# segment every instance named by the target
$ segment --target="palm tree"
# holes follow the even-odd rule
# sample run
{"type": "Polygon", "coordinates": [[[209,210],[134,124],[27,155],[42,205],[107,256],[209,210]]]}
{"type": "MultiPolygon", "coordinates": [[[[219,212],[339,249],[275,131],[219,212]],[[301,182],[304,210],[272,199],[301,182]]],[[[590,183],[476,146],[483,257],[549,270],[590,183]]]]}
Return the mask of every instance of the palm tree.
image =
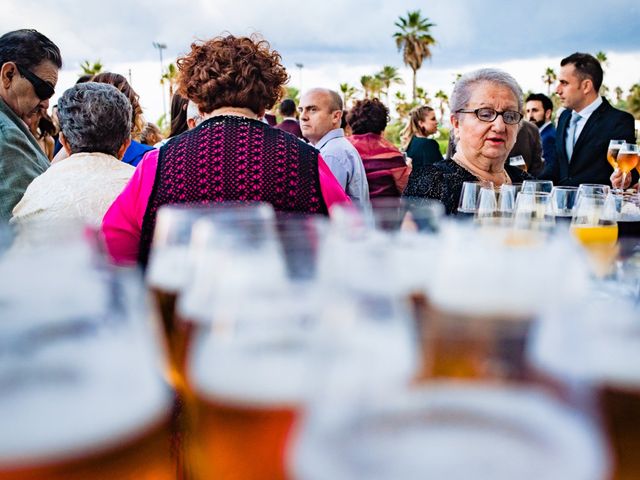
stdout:
{"type": "Polygon", "coordinates": [[[623,96],[622,98],[624,92],[622,88],[620,86],[616,86],[618,87],[615,87],[614,91],[616,99],[616,103],[619,104],[622,102],[623,98],[623,96]]]}
{"type": "Polygon", "coordinates": [[[380,98],[383,92],[384,88],[384,84],[382,79],[378,73],[373,75],[369,86],[371,96],[375,98],[380,98]]]}
{"type": "Polygon", "coordinates": [[[440,118],[443,119],[444,115],[445,105],[449,105],[448,104],[449,99],[447,94],[442,90],[438,90],[435,94],[435,98],[439,100],[439,104],[440,118]]]}
{"type": "Polygon", "coordinates": [[[369,97],[371,93],[371,84],[373,80],[373,77],[369,75],[365,75],[361,76],[360,81],[365,97],[365,98],[369,98],[369,97]]]}
{"type": "Polygon", "coordinates": [[[640,119],[640,83],[635,83],[629,90],[629,95],[627,98],[627,109],[636,119],[640,119]]]}
{"type": "Polygon", "coordinates": [[[174,89],[177,82],[178,71],[174,63],[170,63],[167,67],[165,73],[161,77],[160,83],[163,84],[168,81],[169,87],[169,94],[171,99],[174,93],[174,89]]]}
{"type": "Polygon", "coordinates": [[[608,58],[606,53],[602,51],[599,51],[595,56],[596,58],[600,63],[603,69],[604,70],[607,66],[608,68],[608,58]]]}
{"type": "Polygon", "coordinates": [[[547,95],[550,96],[551,94],[551,87],[556,80],[557,80],[557,76],[555,72],[552,67],[547,67],[544,75],[541,77],[543,81],[547,86],[547,95]]]}
{"type": "Polygon", "coordinates": [[[80,65],[82,71],[82,75],[96,75],[102,72],[104,67],[99,59],[92,63],[88,60],[84,60],[80,65]]]}
{"type": "Polygon", "coordinates": [[[356,87],[352,86],[347,83],[341,83],[339,87],[339,89],[342,95],[343,99],[343,108],[347,109],[347,104],[349,101],[357,91],[356,87]]]}
{"type": "Polygon", "coordinates": [[[400,30],[393,34],[398,50],[403,52],[403,62],[412,69],[413,77],[412,91],[414,101],[416,97],[416,76],[417,70],[421,68],[423,60],[432,56],[430,48],[437,43],[430,32],[431,27],[436,26],[426,18],[422,18],[420,10],[406,12],[408,16],[399,18],[395,25],[400,30]]]}
{"type": "Polygon", "coordinates": [[[387,106],[389,106],[389,97],[390,89],[391,85],[396,84],[404,84],[403,80],[399,74],[397,69],[398,68],[386,65],[382,67],[382,69],[377,75],[382,82],[384,86],[387,100],[387,106]]]}
{"type": "Polygon", "coordinates": [[[421,87],[417,87],[416,90],[415,98],[420,101],[420,103],[427,105],[431,103],[431,99],[429,97],[428,93],[425,89],[421,87]]]}

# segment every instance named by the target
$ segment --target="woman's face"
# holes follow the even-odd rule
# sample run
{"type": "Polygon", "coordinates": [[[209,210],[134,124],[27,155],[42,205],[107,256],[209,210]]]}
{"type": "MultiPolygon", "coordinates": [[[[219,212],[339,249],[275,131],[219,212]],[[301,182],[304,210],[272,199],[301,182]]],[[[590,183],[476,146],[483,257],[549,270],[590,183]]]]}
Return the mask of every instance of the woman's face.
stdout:
{"type": "MultiPolygon", "coordinates": [[[[519,124],[508,125],[504,123],[503,117],[499,115],[491,122],[480,121],[474,113],[459,113],[451,116],[455,134],[458,140],[457,149],[461,151],[469,161],[484,164],[489,163],[496,165],[504,163],[516,140],[519,124]]],[[[490,82],[482,82],[474,86],[469,102],[464,110],[474,110],[480,108],[491,108],[499,112],[508,110],[519,111],[517,98],[508,87],[490,82]]]]}
{"type": "Polygon", "coordinates": [[[427,112],[424,116],[423,119],[418,122],[418,124],[421,129],[423,134],[428,135],[433,134],[437,132],[438,123],[436,119],[435,111],[432,110],[427,112]]]}

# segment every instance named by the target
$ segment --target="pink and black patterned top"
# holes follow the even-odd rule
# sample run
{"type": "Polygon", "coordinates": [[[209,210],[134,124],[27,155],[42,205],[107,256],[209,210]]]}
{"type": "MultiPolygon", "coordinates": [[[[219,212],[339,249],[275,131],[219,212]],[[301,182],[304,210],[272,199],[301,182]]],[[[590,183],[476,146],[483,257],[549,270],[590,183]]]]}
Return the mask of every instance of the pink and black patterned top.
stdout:
{"type": "Polygon", "coordinates": [[[285,132],[274,129],[259,121],[237,116],[217,116],[203,122],[200,126],[173,139],[158,151],[149,153],[138,168],[131,181],[107,212],[103,220],[103,233],[111,256],[120,263],[137,261],[145,265],[149,254],[157,210],[163,205],[181,203],[206,204],[225,201],[262,201],[271,203],[277,211],[284,211],[326,214],[331,203],[348,202],[348,198],[315,149],[285,132]]]}

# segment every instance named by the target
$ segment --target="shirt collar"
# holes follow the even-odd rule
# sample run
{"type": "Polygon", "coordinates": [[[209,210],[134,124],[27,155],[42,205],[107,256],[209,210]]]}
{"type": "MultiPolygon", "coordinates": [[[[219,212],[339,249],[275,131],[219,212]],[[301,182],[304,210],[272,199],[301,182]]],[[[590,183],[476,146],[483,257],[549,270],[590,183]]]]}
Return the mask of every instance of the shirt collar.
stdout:
{"type": "Polygon", "coordinates": [[[548,121],[547,122],[540,127],[539,126],[539,131],[541,132],[546,128],[548,128],[546,127],[552,124],[550,123],[552,122],[548,121]]]}
{"type": "Polygon", "coordinates": [[[344,131],[342,128],[339,128],[328,131],[314,146],[314,147],[319,150],[325,146],[329,141],[335,138],[344,137],[344,131]]]}
{"type": "Polygon", "coordinates": [[[575,113],[579,114],[582,119],[588,119],[591,114],[603,103],[602,97],[598,96],[593,102],[586,107],[581,110],[581,111],[575,113]]]}

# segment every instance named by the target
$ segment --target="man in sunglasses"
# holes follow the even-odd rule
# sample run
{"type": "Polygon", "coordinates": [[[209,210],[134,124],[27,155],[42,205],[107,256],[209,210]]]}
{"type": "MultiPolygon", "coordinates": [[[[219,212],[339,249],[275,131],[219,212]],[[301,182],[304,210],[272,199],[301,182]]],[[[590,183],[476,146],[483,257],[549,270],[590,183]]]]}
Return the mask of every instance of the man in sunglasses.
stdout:
{"type": "Polygon", "coordinates": [[[40,111],[48,108],[50,99],[54,93],[58,77],[58,72],[62,65],[61,55],[58,47],[45,36],[34,30],[24,29],[10,32],[0,36],[0,222],[7,222],[15,205],[21,198],[30,182],[48,168],[49,162],[27,127],[27,120],[40,111]]]}

